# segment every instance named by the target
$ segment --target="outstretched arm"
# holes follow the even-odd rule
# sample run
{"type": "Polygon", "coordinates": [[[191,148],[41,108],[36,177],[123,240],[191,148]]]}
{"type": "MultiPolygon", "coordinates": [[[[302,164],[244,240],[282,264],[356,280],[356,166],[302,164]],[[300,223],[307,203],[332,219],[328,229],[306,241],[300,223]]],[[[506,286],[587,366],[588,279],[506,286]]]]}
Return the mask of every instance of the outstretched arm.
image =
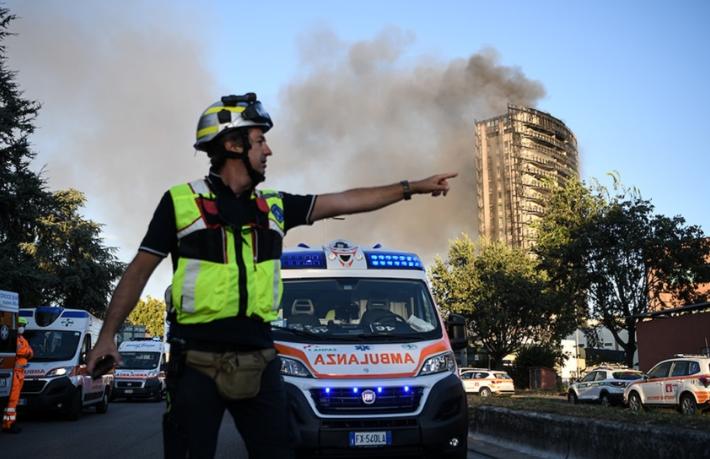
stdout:
{"type": "Polygon", "coordinates": [[[139,251],[135,257],[128,266],[113,294],[109,305],[105,320],[94,348],[87,354],[87,370],[90,374],[99,358],[110,355],[119,363],[120,357],[113,338],[124,321],[136,305],[141,293],[152,273],[163,258],[146,252],[139,251]]]}
{"type": "MultiPolygon", "coordinates": [[[[322,194],[317,197],[311,216],[312,221],[343,215],[365,212],[379,209],[404,199],[404,186],[400,183],[383,186],[353,189],[337,193],[322,194]]],[[[422,180],[414,181],[409,183],[411,194],[425,194],[429,193],[433,196],[446,195],[449,190],[448,179],[456,177],[458,173],[445,173],[432,176],[422,180]]]]}

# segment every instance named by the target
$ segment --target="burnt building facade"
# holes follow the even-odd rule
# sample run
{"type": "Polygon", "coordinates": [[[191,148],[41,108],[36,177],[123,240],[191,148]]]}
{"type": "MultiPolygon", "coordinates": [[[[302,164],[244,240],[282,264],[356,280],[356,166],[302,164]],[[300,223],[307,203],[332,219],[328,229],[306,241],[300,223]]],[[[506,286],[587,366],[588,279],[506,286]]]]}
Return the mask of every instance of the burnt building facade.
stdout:
{"type": "Polygon", "coordinates": [[[475,158],[477,181],[478,235],[494,241],[502,241],[512,246],[527,249],[534,245],[535,234],[532,224],[541,217],[553,186],[563,184],[569,177],[579,177],[579,158],[576,138],[572,131],[560,120],[547,113],[527,107],[509,105],[507,114],[475,123],[475,158]]]}

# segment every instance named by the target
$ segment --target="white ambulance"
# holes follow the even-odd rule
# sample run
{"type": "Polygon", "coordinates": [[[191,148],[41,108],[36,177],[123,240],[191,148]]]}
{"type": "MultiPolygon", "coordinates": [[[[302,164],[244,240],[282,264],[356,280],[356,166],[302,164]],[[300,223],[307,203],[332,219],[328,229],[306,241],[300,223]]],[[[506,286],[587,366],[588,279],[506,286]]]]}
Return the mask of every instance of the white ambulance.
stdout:
{"type": "Polygon", "coordinates": [[[123,361],[121,365],[115,370],[112,394],[113,398],[144,398],[156,401],[162,400],[165,394],[165,367],[168,357],[167,344],[160,340],[146,339],[145,340],[125,341],[119,345],[119,352],[123,361]]]}
{"type": "Polygon", "coordinates": [[[84,407],[94,407],[98,413],[105,413],[108,408],[113,375],[109,374],[93,380],[86,370],[85,357],[96,341],[103,322],[87,311],[51,306],[43,306],[32,309],[20,309],[20,316],[28,320],[24,335],[33,350],[34,356],[25,369],[25,379],[19,403],[19,409],[38,411],[62,411],[70,421],[78,419],[84,407]]]}
{"type": "MultiPolygon", "coordinates": [[[[274,337],[281,361],[292,417],[296,425],[298,453],[362,455],[426,455],[430,457],[466,458],[468,422],[466,395],[457,373],[452,343],[458,348],[464,341],[460,339],[450,343],[445,323],[441,318],[431,294],[422,262],[416,254],[385,249],[378,245],[365,249],[342,239],[320,248],[310,248],[302,244],[294,249],[285,250],[281,258],[283,283],[283,292],[278,319],[272,323],[274,337]]],[[[457,336],[463,336],[463,324],[459,321],[454,325],[457,336]]]]}
{"type": "Polygon", "coordinates": [[[18,293],[0,290],[0,406],[5,406],[9,395],[13,378],[13,374],[16,357],[17,343],[17,332],[16,328],[17,316],[19,309],[19,298],[18,293]]]}

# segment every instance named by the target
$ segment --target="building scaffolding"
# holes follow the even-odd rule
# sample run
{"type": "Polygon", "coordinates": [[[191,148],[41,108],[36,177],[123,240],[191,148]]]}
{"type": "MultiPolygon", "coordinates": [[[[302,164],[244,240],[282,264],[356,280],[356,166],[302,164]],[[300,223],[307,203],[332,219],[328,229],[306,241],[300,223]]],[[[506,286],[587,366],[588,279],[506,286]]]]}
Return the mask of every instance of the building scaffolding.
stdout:
{"type": "Polygon", "coordinates": [[[475,153],[479,236],[495,241],[503,241],[512,246],[527,249],[534,245],[535,237],[533,223],[541,217],[545,210],[552,188],[557,185],[562,185],[569,177],[579,177],[579,160],[576,138],[563,122],[547,113],[526,107],[510,105],[505,115],[481,121],[475,123],[476,144],[475,153]]]}

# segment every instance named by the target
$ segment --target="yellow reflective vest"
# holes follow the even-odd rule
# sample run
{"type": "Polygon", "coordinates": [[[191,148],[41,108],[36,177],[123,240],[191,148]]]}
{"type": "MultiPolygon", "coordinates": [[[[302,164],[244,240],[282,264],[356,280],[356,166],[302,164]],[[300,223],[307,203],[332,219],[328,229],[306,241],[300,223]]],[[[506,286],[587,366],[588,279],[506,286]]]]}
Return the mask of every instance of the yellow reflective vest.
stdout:
{"type": "Polygon", "coordinates": [[[204,179],[172,187],[169,191],[174,206],[178,244],[178,257],[172,283],[172,304],[179,324],[200,324],[237,316],[248,317],[256,316],[267,322],[275,320],[282,293],[280,270],[281,245],[284,232],[283,202],[280,194],[272,190],[255,190],[250,198],[257,201],[257,211],[262,213],[262,225],[252,223],[242,226],[238,235],[232,227],[214,223],[208,216],[217,214],[216,198],[204,179]],[[242,238],[240,244],[236,237],[242,238]]]}

